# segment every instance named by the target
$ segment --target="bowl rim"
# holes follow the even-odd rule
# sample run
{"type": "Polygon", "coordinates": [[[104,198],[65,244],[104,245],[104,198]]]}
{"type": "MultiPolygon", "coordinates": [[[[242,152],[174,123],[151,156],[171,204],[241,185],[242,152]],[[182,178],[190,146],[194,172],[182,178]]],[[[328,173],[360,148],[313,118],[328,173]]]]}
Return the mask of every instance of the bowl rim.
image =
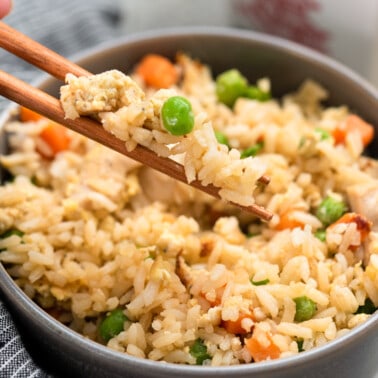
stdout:
{"type": "MultiPolygon", "coordinates": [[[[35,320],[68,343],[77,343],[77,347],[89,349],[97,354],[112,360],[122,361],[131,365],[153,369],[165,374],[167,370],[178,375],[197,374],[201,371],[207,376],[227,376],[233,373],[251,373],[261,374],[304,365],[328,355],[336,353],[340,349],[361,339],[378,328],[378,312],[346,334],[321,346],[305,352],[277,360],[265,361],[257,363],[214,367],[186,365],[170,363],[162,363],[146,359],[138,358],[111,349],[94,341],[88,339],[56,320],[34,302],[18,287],[5,269],[4,265],[0,262],[0,278],[2,282],[0,291],[5,293],[5,297],[16,301],[18,307],[23,307],[35,320]]],[[[282,38],[258,32],[227,27],[184,26],[157,29],[135,33],[106,41],[71,56],[70,59],[81,64],[92,59],[101,54],[119,48],[123,45],[137,43],[147,39],[151,40],[163,38],[183,37],[189,34],[193,36],[210,36],[222,38],[234,38],[246,40],[252,40],[256,43],[266,45],[295,55],[302,59],[313,60],[331,70],[334,74],[345,77],[354,82],[371,96],[378,100],[378,90],[364,78],[345,65],[321,53],[302,45],[282,38]]],[[[0,115],[0,130],[9,119],[18,105],[10,103],[0,115]]],[[[35,86],[42,87],[56,80],[44,72],[31,82],[35,86]]]]}
{"type": "MultiPolygon", "coordinates": [[[[256,31],[232,27],[210,26],[181,26],[177,27],[169,27],[143,31],[125,35],[105,41],[76,53],[69,56],[70,60],[79,64],[93,58],[93,56],[119,47],[124,44],[131,44],[140,42],[146,40],[156,40],[162,38],[172,38],[188,36],[190,34],[194,37],[205,37],[234,38],[246,40],[253,40],[256,44],[267,45],[273,48],[288,53],[306,60],[312,60],[325,67],[331,70],[333,74],[345,77],[357,83],[378,100],[378,88],[371,83],[363,76],[341,62],[314,49],[290,40],[280,37],[256,31]]],[[[48,79],[52,79],[56,80],[46,73],[41,73],[32,81],[32,85],[40,85],[48,79]]]]}

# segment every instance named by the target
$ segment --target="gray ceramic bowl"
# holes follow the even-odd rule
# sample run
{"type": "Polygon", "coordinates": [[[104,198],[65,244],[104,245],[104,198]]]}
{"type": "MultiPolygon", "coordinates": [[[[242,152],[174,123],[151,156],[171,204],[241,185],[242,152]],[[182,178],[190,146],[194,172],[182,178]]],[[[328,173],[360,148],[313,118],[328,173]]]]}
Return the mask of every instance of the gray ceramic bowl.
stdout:
{"type": "MultiPolygon", "coordinates": [[[[378,314],[373,315],[368,321],[354,329],[347,335],[316,349],[285,359],[255,364],[217,368],[163,364],[135,358],[113,351],[86,339],[60,324],[25,296],[0,265],[1,290],[9,305],[30,351],[40,364],[54,373],[66,377],[207,377],[262,377],[267,378],[288,377],[292,378],[315,377],[374,377],[378,371],[378,314]]],[[[329,104],[336,105],[347,104],[354,111],[378,127],[378,92],[360,77],[343,66],[321,55],[303,47],[283,40],[249,32],[225,29],[185,28],[138,35],[101,46],[82,55],[78,62],[92,72],[99,72],[112,68],[123,70],[130,69],[145,53],[154,52],[173,57],[177,51],[184,51],[210,65],[215,73],[234,67],[239,68],[252,82],[259,77],[268,76],[272,80],[274,96],[279,96],[296,88],[304,79],[311,77],[325,86],[330,92],[329,104]]],[[[46,77],[38,84],[41,88],[56,95],[60,84],[55,80],[46,77]]],[[[378,156],[378,137],[371,146],[370,154],[378,156]]],[[[2,115],[0,126],[10,117],[9,111],[2,115]]],[[[4,138],[0,138],[3,151],[5,147],[4,138]]]]}

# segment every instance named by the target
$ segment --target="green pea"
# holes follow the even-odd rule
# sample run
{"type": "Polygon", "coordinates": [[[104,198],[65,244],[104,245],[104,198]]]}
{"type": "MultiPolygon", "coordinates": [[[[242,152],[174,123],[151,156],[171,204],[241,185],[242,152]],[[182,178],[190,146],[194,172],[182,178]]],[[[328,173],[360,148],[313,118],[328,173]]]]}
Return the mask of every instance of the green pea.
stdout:
{"type": "Polygon", "coordinates": [[[170,134],[174,135],[179,136],[187,134],[191,132],[194,126],[194,115],[192,109],[191,103],[185,98],[180,96],[174,96],[167,99],[164,103],[161,110],[162,121],[164,127],[170,134]]]}
{"type": "Polygon", "coordinates": [[[348,210],[344,202],[328,196],[321,202],[316,212],[317,218],[322,222],[325,227],[336,221],[348,210]]]}
{"type": "Polygon", "coordinates": [[[315,302],[306,296],[302,296],[293,299],[296,305],[295,321],[300,322],[305,321],[311,319],[316,312],[317,308],[317,306],[315,302]]]}
{"type": "Polygon", "coordinates": [[[262,149],[264,145],[263,142],[260,142],[242,151],[240,156],[242,160],[243,159],[252,156],[256,156],[262,149]]]}
{"type": "Polygon", "coordinates": [[[220,131],[216,130],[214,131],[215,135],[216,139],[217,139],[218,143],[223,144],[229,147],[229,142],[227,136],[223,133],[220,131]]]}
{"type": "Polygon", "coordinates": [[[319,136],[320,137],[320,141],[322,141],[330,138],[331,136],[329,132],[324,129],[320,128],[316,128],[315,131],[319,136]]]}
{"type": "Polygon", "coordinates": [[[267,284],[271,281],[268,278],[263,280],[257,281],[253,281],[251,278],[251,283],[255,286],[262,286],[267,284]]]}
{"type": "Polygon", "coordinates": [[[317,230],[314,234],[314,236],[320,240],[320,241],[325,242],[326,240],[326,231],[323,229],[319,230],[317,230]]]}
{"type": "Polygon", "coordinates": [[[219,101],[230,107],[232,107],[237,99],[238,98],[245,95],[248,87],[248,81],[239,71],[235,69],[231,69],[220,74],[216,79],[216,93],[219,101]]]}
{"type": "Polygon", "coordinates": [[[199,338],[195,340],[194,344],[190,347],[189,351],[191,355],[195,358],[196,358],[196,364],[198,365],[202,365],[205,360],[211,359],[211,356],[208,354],[206,345],[205,345],[203,340],[199,338]]]}
{"type": "Polygon", "coordinates": [[[261,102],[267,101],[271,99],[271,93],[269,92],[264,91],[258,87],[256,86],[249,86],[246,91],[245,93],[245,97],[248,97],[246,98],[257,100],[261,102]]]}
{"type": "Polygon", "coordinates": [[[124,327],[124,323],[129,320],[127,316],[123,313],[123,310],[119,308],[112,311],[104,318],[99,327],[99,332],[102,339],[106,342],[123,331],[124,327]]]}
{"type": "Polygon", "coordinates": [[[377,309],[377,308],[371,300],[370,298],[367,298],[365,301],[364,305],[359,306],[356,312],[356,314],[364,313],[365,314],[373,314],[377,309]]]}

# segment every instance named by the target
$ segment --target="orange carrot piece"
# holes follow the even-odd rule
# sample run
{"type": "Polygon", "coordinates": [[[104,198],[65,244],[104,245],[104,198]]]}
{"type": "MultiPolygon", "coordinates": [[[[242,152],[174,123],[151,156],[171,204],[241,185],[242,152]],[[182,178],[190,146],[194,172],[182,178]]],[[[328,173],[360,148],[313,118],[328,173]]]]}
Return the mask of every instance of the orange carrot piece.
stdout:
{"type": "Polygon", "coordinates": [[[271,360],[276,359],[280,357],[281,352],[278,346],[274,342],[270,334],[266,332],[259,331],[257,337],[255,331],[251,338],[247,338],[244,340],[246,346],[254,361],[258,362],[266,360],[271,360]],[[264,342],[261,341],[261,338],[264,338],[264,342]]]}
{"type": "Polygon", "coordinates": [[[339,125],[333,130],[332,135],[334,139],[336,145],[338,144],[342,144],[346,141],[345,140],[347,133],[346,129],[345,124],[341,124],[343,125],[339,125]]]}
{"type": "Polygon", "coordinates": [[[229,320],[221,322],[226,331],[232,334],[245,334],[249,331],[246,331],[242,326],[242,320],[248,318],[254,321],[252,314],[241,314],[237,320],[235,321],[229,320]]]}
{"type": "Polygon", "coordinates": [[[68,149],[70,142],[70,138],[65,127],[59,124],[49,120],[49,123],[42,131],[39,135],[42,139],[51,149],[54,155],[60,152],[68,149]]]}
{"type": "Polygon", "coordinates": [[[39,120],[43,118],[43,116],[25,107],[21,106],[19,112],[21,122],[34,122],[39,120]]]}
{"type": "Polygon", "coordinates": [[[157,88],[168,88],[173,85],[178,81],[178,73],[174,65],[166,58],[160,55],[154,54],[148,54],[142,59],[136,69],[137,74],[139,74],[143,79],[146,85],[151,86],[157,88]]]}
{"type": "Polygon", "coordinates": [[[344,143],[346,138],[347,134],[354,131],[358,132],[361,138],[363,145],[366,146],[371,142],[374,137],[374,127],[370,124],[366,122],[358,116],[354,114],[350,114],[346,119],[344,123],[337,126],[333,132],[333,136],[336,144],[344,143]]]}
{"type": "Polygon", "coordinates": [[[346,126],[347,130],[357,130],[360,135],[364,146],[367,146],[372,140],[374,136],[374,127],[370,124],[366,122],[362,119],[356,115],[352,114],[350,115],[349,115],[346,121],[346,126]]]}
{"type": "Polygon", "coordinates": [[[293,216],[292,211],[288,211],[280,216],[280,220],[278,224],[276,225],[275,229],[281,231],[287,229],[293,229],[297,227],[304,228],[304,224],[298,220],[294,219],[293,216]]]}
{"type": "Polygon", "coordinates": [[[65,127],[57,123],[52,121],[45,117],[25,107],[21,106],[19,112],[21,122],[35,122],[43,119],[49,124],[43,129],[39,135],[42,140],[48,145],[52,152],[52,156],[46,156],[46,153],[38,149],[40,153],[46,157],[51,157],[57,154],[57,153],[68,149],[71,140],[65,127]]]}
{"type": "Polygon", "coordinates": [[[360,233],[361,237],[361,243],[366,239],[368,235],[371,230],[372,224],[367,218],[360,214],[352,212],[348,212],[350,213],[346,213],[335,222],[327,228],[331,229],[336,226],[335,225],[343,223],[356,223],[357,227],[357,229],[360,233]]]}

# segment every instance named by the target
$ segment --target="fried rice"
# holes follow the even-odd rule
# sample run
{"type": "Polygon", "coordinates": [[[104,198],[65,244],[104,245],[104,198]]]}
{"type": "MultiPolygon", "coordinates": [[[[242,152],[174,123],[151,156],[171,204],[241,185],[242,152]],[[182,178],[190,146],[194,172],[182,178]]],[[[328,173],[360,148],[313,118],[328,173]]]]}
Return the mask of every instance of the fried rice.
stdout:
{"type": "MultiPolygon", "coordinates": [[[[309,79],[294,93],[264,102],[239,97],[232,109],[218,101],[215,82],[210,68],[182,54],[175,64],[181,74],[180,82],[168,89],[156,90],[147,86],[137,74],[126,76],[115,71],[108,72],[114,90],[98,97],[99,88],[87,79],[68,78],[68,88],[85,88],[83,102],[67,100],[73,94],[62,92],[66,112],[72,118],[84,113],[98,116],[106,129],[125,141],[129,150],[141,143],[164,157],[172,155],[185,166],[188,181],[197,177],[225,188],[222,197],[242,204],[257,203],[275,214],[270,222],[262,222],[254,216],[165,176],[72,132],[67,149],[47,158],[40,133],[50,125],[47,119],[25,122],[14,121],[6,125],[11,152],[1,157],[1,164],[13,177],[0,187],[0,260],[25,293],[59,321],[86,337],[133,356],[172,363],[226,366],[286,357],[318,347],[343,335],[369,318],[378,306],[378,259],[377,208],[370,203],[378,197],[377,161],[363,156],[364,144],[359,132],[350,132],[340,144],[334,132],[353,115],[346,106],[326,107],[321,103],[327,98],[327,90],[309,79]],[[161,127],[159,111],[163,102],[175,93],[184,96],[192,103],[196,123],[191,136],[177,137],[167,134],[161,127]],[[327,225],[319,218],[317,210],[327,196],[344,203],[345,209],[339,219],[327,225]],[[100,331],[105,318],[119,308],[124,315],[121,330],[105,340],[100,331]],[[246,172],[244,181],[226,185],[230,177],[225,174],[218,183],[214,174],[225,168],[246,172]],[[241,151],[262,141],[263,145],[257,157],[241,159],[241,151]],[[219,144],[214,137],[214,130],[222,132],[228,138],[229,146],[219,144]],[[311,313],[301,317],[299,302],[311,304],[311,313]],[[268,186],[259,186],[256,181],[264,173],[272,179],[268,186]],[[204,139],[198,154],[193,144],[204,139]]],[[[259,85],[269,86],[268,79],[263,78],[259,85]]]]}

